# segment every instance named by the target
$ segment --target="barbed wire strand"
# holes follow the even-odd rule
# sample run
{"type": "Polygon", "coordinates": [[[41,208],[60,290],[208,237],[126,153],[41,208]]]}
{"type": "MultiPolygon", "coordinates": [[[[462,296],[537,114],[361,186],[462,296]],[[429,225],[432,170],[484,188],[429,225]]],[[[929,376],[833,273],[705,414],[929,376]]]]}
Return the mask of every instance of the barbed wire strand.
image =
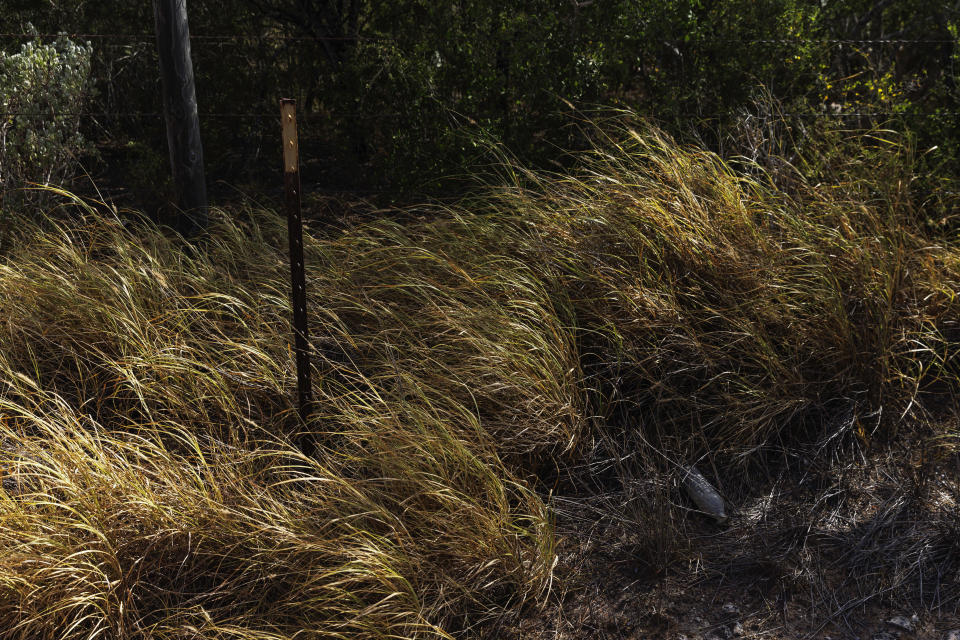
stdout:
{"type": "MultiPolygon", "coordinates": [[[[900,38],[856,39],[802,38],[736,39],[721,39],[714,42],[749,44],[803,44],[807,43],[838,44],[958,44],[958,39],[904,39],[900,38]]],[[[190,40],[214,42],[233,42],[240,43],[246,40],[315,41],[394,41],[395,39],[382,36],[300,36],[277,34],[247,35],[207,34],[190,34],[190,40]]],[[[35,38],[54,38],[65,37],[75,39],[125,39],[143,42],[155,42],[156,34],[148,33],[138,34],[118,33],[28,33],[0,32],[0,38],[26,39],[35,38]]]]}
{"type": "MultiPolygon", "coordinates": [[[[960,111],[926,112],[806,112],[789,112],[767,115],[753,114],[735,111],[710,114],[691,114],[693,116],[711,118],[726,116],[739,115],[746,117],[765,118],[780,116],[786,117],[809,118],[897,118],[901,117],[912,118],[960,117],[960,111]]],[[[63,112],[54,114],[30,112],[0,112],[0,118],[22,117],[27,118],[109,118],[113,117],[142,118],[159,118],[164,116],[161,112],[63,112]]],[[[354,113],[335,113],[327,114],[303,113],[298,116],[301,121],[313,122],[323,118],[361,118],[400,117],[405,114],[398,112],[354,113]]],[[[202,112],[198,114],[200,118],[246,119],[268,119],[279,118],[278,113],[244,113],[202,112]]]]}
{"type": "MultiPolygon", "coordinates": [[[[256,35],[221,35],[191,34],[189,39],[199,41],[207,41],[240,42],[246,40],[314,41],[383,41],[391,39],[382,37],[356,36],[297,36],[276,34],[256,35]]],[[[66,37],[72,39],[125,39],[140,42],[156,42],[156,34],[112,34],[82,33],[22,33],[0,32],[0,38],[22,39],[41,38],[53,38],[66,37]]]]}
{"type": "MultiPolygon", "coordinates": [[[[0,118],[16,117],[35,118],[83,118],[87,117],[96,118],[124,117],[135,118],[158,118],[163,117],[164,113],[158,112],[64,112],[52,114],[48,113],[26,112],[0,112],[0,118]]],[[[354,112],[350,113],[319,114],[303,113],[297,117],[302,121],[315,121],[320,118],[335,118],[352,117],[356,118],[389,117],[397,117],[404,114],[397,112],[364,113],[354,112]]],[[[198,117],[205,118],[246,119],[279,118],[279,113],[260,113],[256,112],[246,113],[200,112],[198,117]]]]}
{"type": "Polygon", "coordinates": [[[958,40],[946,39],[882,39],[752,39],[748,40],[732,39],[718,39],[722,42],[750,44],[804,44],[809,43],[832,44],[956,44],[958,40]]]}

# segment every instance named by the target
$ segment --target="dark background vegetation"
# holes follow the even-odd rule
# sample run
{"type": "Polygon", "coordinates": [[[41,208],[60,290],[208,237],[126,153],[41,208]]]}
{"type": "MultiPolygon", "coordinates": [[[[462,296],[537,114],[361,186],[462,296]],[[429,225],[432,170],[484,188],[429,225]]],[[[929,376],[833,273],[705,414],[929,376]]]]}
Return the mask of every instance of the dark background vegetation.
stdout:
{"type": "MultiPolygon", "coordinates": [[[[370,195],[439,194],[462,188],[456,177],[476,170],[484,140],[500,142],[523,161],[549,169],[565,162],[563,152],[585,145],[573,111],[601,106],[632,109],[682,138],[695,137],[715,149],[757,155],[741,134],[743,121],[778,115],[794,136],[805,139],[824,126],[863,128],[881,124],[910,133],[918,150],[917,161],[922,176],[956,175],[959,136],[956,76],[960,3],[923,0],[728,0],[716,1],[606,0],[430,1],[422,0],[233,0],[227,3],[192,0],[188,6],[208,174],[215,195],[227,185],[273,184],[277,170],[277,99],[295,96],[301,111],[305,181],[316,190],[350,191],[370,195]]],[[[29,21],[42,33],[93,33],[95,91],[83,126],[101,150],[100,182],[122,185],[141,207],[164,199],[168,182],[151,3],[8,0],[0,17],[1,46],[14,51],[29,21]]],[[[917,189],[941,192],[919,182],[917,189]]]]}

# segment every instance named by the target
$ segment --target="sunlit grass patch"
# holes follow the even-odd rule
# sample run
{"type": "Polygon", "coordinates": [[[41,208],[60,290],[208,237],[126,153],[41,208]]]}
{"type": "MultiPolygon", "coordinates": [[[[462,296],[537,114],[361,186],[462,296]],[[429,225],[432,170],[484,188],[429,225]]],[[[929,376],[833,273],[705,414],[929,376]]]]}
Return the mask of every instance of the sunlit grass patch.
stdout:
{"type": "Polygon", "coordinates": [[[126,223],[95,208],[19,223],[0,267],[0,621],[14,638],[174,637],[248,638],[468,636],[544,602],[557,584],[552,490],[590,478],[593,490],[639,488],[628,513],[607,513],[611,521],[643,515],[650,544],[667,554],[682,547],[682,518],[671,480],[682,466],[706,461],[734,487],[797,453],[840,457],[891,439],[912,418],[933,415],[955,396],[959,251],[925,231],[910,205],[882,184],[810,184],[798,173],[782,186],[754,165],[732,164],[702,149],[679,146],[650,127],[614,126],[570,175],[537,174],[507,165],[504,182],[459,205],[426,207],[403,223],[385,217],[341,232],[308,233],[305,241],[316,400],[312,420],[300,425],[294,406],[284,222],[270,210],[215,211],[207,243],[191,250],[146,222],[126,223]],[[295,446],[304,436],[316,445],[311,457],[295,446]]]}

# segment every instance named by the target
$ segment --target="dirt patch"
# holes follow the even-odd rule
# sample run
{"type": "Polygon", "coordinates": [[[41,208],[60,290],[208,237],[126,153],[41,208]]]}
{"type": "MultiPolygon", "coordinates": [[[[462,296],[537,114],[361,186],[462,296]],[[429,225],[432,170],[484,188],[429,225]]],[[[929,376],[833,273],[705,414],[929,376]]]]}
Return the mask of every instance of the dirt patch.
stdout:
{"type": "Polygon", "coordinates": [[[859,461],[841,463],[838,455],[828,460],[799,457],[765,482],[725,487],[732,518],[723,526],[695,511],[674,477],[623,477],[616,492],[585,491],[578,496],[553,497],[560,541],[555,598],[545,610],[533,612],[500,636],[530,639],[633,638],[697,639],[756,638],[782,639],[803,638],[879,640],[945,639],[960,626],[960,463],[953,440],[931,433],[951,433],[940,427],[871,453],[861,449],[859,461]]]}

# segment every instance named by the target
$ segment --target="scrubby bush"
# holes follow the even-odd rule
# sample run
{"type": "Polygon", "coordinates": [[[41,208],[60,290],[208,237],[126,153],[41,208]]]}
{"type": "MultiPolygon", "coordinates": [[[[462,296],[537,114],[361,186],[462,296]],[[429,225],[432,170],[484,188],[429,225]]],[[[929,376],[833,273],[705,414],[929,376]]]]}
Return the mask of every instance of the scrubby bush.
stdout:
{"type": "Polygon", "coordinates": [[[64,36],[46,45],[37,38],[24,43],[16,54],[0,52],[0,198],[0,209],[13,197],[15,202],[23,202],[23,188],[32,183],[45,184],[60,184],[72,177],[77,167],[78,155],[90,150],[89,143],[79,131],[80,119],[78,113],[89,94],[92,48],[90,44],[77,44],[64,36]]]}

